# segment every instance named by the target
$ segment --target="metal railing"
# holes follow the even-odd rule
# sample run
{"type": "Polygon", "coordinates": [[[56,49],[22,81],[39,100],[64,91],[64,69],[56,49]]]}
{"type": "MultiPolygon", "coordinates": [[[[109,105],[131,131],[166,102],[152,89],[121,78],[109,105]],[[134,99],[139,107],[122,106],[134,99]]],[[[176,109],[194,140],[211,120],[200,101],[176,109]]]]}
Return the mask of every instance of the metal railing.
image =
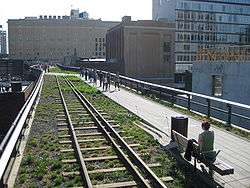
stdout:
{"type": "Polygon", "coordinates": [[[37,98],[42,85],[44,73],[43,71],[36,69],[38,70],[34,70],[36,74],[40,74],[37,76],[39,76],[35,86],[32,92],[22,108],[18,114],[16,118],[12,124],[0,145],[0,187],[4,187],[5,184],[9,174],[8,169],[14,164],[11,164],[11,158],[15,156],[18,152],[18,150],[19,142],[22,137],[22,132],[25,127],[26,121],[33,106],[34,105],[37,98]]]}
{"type": "MultiPolygon", "coordinates": [[[[250,130],[250,106],[248,105],[235,102],[227,100],[209,96],[201,94],[182,90],[160,85],[147,82],[135,79],[120,75],[120,84],[133,90],[139,93],[146,95],[153,95],[159,99],[157,100],[163,100],[169,102],[169,104],[173,106],[176,105],[183,107],[190,111],[198,112],[205,115],[209,118],[212,117],[220,120],[225,122],[227,126],[231,126],[233,124],[250,130]]],[[[69,70],[80,70],[80,67],[72,67],[59,65],[59,67],[69,70]]],[[[116,75],[114,73],[110,73],[111,75],[111,80],[115,80],[114,79],[116,75]]],[[[108,73],[104,71],[100,72],[108,73]]]]}

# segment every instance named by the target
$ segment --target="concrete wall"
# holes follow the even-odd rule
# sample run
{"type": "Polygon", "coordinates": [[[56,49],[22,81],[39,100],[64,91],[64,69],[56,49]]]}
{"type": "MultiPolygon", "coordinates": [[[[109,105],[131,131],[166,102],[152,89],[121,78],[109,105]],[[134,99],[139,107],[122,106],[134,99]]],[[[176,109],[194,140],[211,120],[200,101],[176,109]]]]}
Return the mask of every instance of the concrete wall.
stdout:
{"type": "Polygon", "coordinates": [[[220,98],[229,100],[241,103],[250,105],[250,96],[249,98],[250,90],[250,83],[249,85],[250,77],[250,63],[234,63],[220,62],[222,63],[216,62],[218,63],[195,63],[193,69],[193,89],[192,87],[193,92],[201,93],[207,95],[212,95],[212,75],[223,75],[223,93],[220,98]]]}
{"type": "Polygon", "coordinates": [[[124,72],[126,76],[137,78],[139,79],[144,78],[160,78],[173,77],[174,73],[174,48],[175,24],[166,22],[147,20],[132,21],[127,19],[120,24],[109,30],[107,34],[107,60],[113,62],[119,62],[124,63],[124,72]]]}
{"type": "MultiPolygon", "coordinates": [[[[244,104],[250,105],[250,83],[249,85],[250,77],[250,62],[246,63],[212,62],[205,62],[201,63],[195,63],[193,67],[193,75],[192,86],[193,92],[198,93],[204,94],[210,96],[212,95],[213,82],[212,75],[221,75],[223,82],[222,92],[222,96],[217,98],[224,99],[244,104]]],[[[250,130],[250,121],[236,116],[232,116],[232,123],[250,130]]],[[[234,106],[232,106],[232,113],[240,114],[247,117],[250,117],[250,111],[245,109],[234,106]]],[[[216,117],[225,121],[229,120],[228,119],[228,114],[219,112],[211,109],[211,116],[216,117]]],[[[212,101],[211,106],[219,108],[228,111],[227,104],[212,101]]],[[[199,106],[192,104],[192,109],[200,112],[206,114],[208,108],[199,106]]],[[[194,100],[207,105],[207,101],[204,99],[193,97],[194,100]]]]}
{"type": "Polygon", "coordinates": [[[23,60],[4,59],[0,59],[0,77],[1,75],[5,75],[5,76],[9,74],[12,76],[23,76],[24,72],[24,64],[23,60]]]}
{"type": "Polygon", "coordinates": [[[0,135],[4,135],[8,130],[11,125],[11,124],[15,119],[18,113],[24,104],[25,102],[25,93],[13,93],[9,92],[11,93],[1,93],[0,96],[0,115],[1,113],[0,120],[0,135]]]}

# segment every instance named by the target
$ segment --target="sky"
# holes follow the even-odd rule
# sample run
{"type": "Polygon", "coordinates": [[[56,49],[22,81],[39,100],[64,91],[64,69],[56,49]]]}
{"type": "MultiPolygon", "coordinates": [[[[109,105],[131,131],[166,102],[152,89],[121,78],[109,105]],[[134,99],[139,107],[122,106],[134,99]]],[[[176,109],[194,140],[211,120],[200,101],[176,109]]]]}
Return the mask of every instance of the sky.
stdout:
{"type": "Polygon", "coordinates": [[[79,8],[80,12],[87,11],[89,14],[90,18],[114,21],[120,21],[124,15],[132,16],[132,20],[147,19],[145,20],[152,19],[152,0],[1,0],[0,7],[0,25],[3,25],[4,30],[8,29],[7,28],[7,23],[6,23],[8,19],[16,19],[23,18],[27,16],[51,15],[70,15],[70,9],[72,8],[76,9],[79,8]]]}

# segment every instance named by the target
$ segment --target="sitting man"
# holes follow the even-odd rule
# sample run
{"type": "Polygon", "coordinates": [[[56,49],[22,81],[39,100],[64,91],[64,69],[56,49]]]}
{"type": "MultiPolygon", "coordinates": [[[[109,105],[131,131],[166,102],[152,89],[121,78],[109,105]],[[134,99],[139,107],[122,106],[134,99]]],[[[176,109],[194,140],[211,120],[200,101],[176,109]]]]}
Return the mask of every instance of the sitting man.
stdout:
{"type": "Polygon", "coordinates": [[[204,121],[201,126],[202,126],[203,132],[200,134],[199,135],[198,141],[199,147],[201,153],[205,158],[206,159],[212,162],[214,162],[216,159],[216,151],[214,151],[214,132],[209,130],[210,129],[210,125],[209,122],[205,121],[204,121]]]}

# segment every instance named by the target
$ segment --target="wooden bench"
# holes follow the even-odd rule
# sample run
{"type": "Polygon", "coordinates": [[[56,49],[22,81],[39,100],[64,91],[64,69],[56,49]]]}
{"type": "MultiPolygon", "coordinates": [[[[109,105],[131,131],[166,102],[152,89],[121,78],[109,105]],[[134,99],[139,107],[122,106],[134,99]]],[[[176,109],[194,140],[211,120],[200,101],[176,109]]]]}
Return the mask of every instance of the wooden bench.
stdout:
{"type": "MultiPolygon", "coordinates": [[[[196,154],[192,157],[194,157],[194,166],[196,170],[197,160],[206,165],[209,169],[209,173],[212,177],[214,171],[223,176],[226,175],[233,174],[235,169],[221,160],[217,158],[216,158],[215,162],[212,162],[205,159],[199,151],[199,147],[198,144],[194,143],[193,142],[194,154],[196,154]]],[[[185,152],[188,142],[188,138],[184,136],[173,130],[172,132],[174,137],[174,140],[178,146],[180,152],[185,152]]]]}

